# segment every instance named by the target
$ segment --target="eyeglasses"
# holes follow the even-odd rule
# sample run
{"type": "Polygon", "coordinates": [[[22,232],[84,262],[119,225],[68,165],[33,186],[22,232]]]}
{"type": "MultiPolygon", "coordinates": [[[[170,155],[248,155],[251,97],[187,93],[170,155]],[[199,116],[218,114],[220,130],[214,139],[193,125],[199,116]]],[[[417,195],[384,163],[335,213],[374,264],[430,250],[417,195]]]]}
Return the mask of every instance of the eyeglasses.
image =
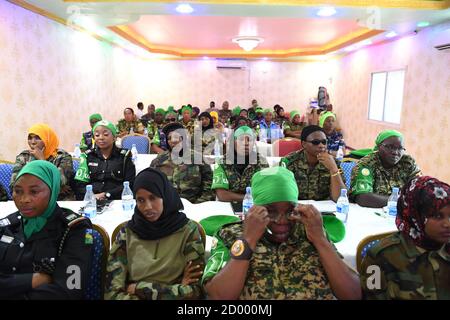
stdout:
{"type": "Polygon", "coordinates": [[[327,139],[319,140],[320,139],[316,139],[309,141],[305,141],[308,142],[316,146],[320,144],[327,145],[327,139]]]}
{"type": "Polygon", "coordinates": [[[282,215],[283,216],[287,219],[289,219],[290,216],[295,214],[293,209],[288,210],[288,211],[281,214],[279,212],[272,209],[266,207],[270,221],[277,222],[281,219],[282,215]]]}
{"type": "Polygon", "coordinates": [[[394,145],[388,144],[382,144],[384,143],[380,144],[388,150],[392,152],[394,151],[402,153],[406,151],[407,150],[403,147],[398,147],[394,145]]]}

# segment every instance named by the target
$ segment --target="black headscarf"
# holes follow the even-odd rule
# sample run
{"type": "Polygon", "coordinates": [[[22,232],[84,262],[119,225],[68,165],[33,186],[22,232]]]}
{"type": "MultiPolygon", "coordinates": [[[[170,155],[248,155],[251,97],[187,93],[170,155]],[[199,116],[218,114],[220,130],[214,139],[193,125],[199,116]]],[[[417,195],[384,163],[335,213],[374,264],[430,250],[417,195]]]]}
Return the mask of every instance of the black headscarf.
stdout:
{"type": "Polygon", "coordinates": [[[150,192],[156,196],[163,199],[163,212],[157,221],[153,222],[147,221],[136,206],[132,218],[127,225],[131,230],[137,234],[140,239],[147,240],[155,240],[160,239],[172,234],[187,224],[189,220],[184,213],[179,211],[184,209],[182,202],[177,192],[171,184],[164,173],[156,169],[148,168],[139,173],[134,180],[133,191],[135,197],[138,190],[142,188],[150,192]]]}
{"type": "Polygon", "coordinates": [[[304,127],[301,133],[301,139],[302,141],[306,141],[307,137],[314,132],[319,131],[325,133],[323,129],[323,128],[320,127],[316,125],[310,125],[308,126],[304,127]]]}
{"type": "Polygon", "coordinates": [[[202,132],[207,131],[205,130],[213,129],[214,127],[214,120],[210,114],[211,113],[206,112],[202,112],[198,117],[198,118],[200,121],[202,117],[206,117],[209,118],[210,122],[208,126],[204,128],[202,124],[202,132]]]}

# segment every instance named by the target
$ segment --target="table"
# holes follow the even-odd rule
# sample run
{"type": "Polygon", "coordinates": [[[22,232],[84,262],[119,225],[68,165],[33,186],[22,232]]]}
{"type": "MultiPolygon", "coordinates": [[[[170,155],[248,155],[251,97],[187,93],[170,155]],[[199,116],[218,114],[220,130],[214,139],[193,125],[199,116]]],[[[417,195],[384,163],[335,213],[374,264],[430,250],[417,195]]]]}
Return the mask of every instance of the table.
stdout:
{"type": "MultiPolygon", "coordinates": [[[[345,261],[348,265],[356,270],[356,249],[359,242],[364,238],[369,235],[396,230],[394,218],[376,215],[375,212],[382,214],[382,209],[365,208],[355,204],[350,204],[350,209],[347,223],[346,224],[346,237],[340,242],[335,244],[338,250],[343,256],[345,261]]],[[[198,222],[207,217],[215,215],[234,215],[231,204],[226,202],[212,201],[197,204],[193,204],[183,198],[184,211],[190,219],[198,222]]],[[[110,237],[117,226],[123,222],[130,220],[133,213],[127,213],[123,211],[120,200],[114,200],[104,213],[98,215],[91,221],[95,224],[102,226],[108,233],[110,237]]],[[[320,211],[335,211],[336,204],[332,200],[324,201],[317,201],[307,200],[299,202],[305,204],[313,204],[320,211]]],[[[0,219],[17,210],[12,200],[8,202],[0,202],[0,219]]],[[[77,212],[84,203],[81,201],[58,201],[59,205],[77,212]]],[[[206,243],[206,252],[210,252],[212,237],[207,236],[206,243]]]]}

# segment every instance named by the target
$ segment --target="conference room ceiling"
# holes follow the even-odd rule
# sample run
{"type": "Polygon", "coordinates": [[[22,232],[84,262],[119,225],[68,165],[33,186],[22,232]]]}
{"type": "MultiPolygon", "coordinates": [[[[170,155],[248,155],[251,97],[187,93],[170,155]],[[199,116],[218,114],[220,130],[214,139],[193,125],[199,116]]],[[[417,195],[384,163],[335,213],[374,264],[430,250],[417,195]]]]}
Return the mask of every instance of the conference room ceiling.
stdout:
{"type": "Polygon", "coordinates": [[[180,1],[147,1],[143,0],[119,1],[110,0],[90,1],[60,0],[7,0],[13,3],[57,21],[61,23],[78,26],[99,38],[120,46],[137,46],[149,53],[182,58],[213,57],[238,58],[287,58],[319,56],[344,52],[348,48],[388,41],[389,32],[393,38],[409,34],[420,28],[450,20],[449,1],[418,1],[396,0],[387,1],[339,0],[332,1],[336,13],[327,17],[317,15],[320,8],[328,7],[316,1],[296,0],[273,1],[269,0],[262,1],[252,0],[216,1],[202,0],[181,2],[189,4],[194,12],[188,14],[176,12],[180,1]],[[245,51],[231,40],[239,36],[251,36],[263,39],[253,51],[245,51]]]}

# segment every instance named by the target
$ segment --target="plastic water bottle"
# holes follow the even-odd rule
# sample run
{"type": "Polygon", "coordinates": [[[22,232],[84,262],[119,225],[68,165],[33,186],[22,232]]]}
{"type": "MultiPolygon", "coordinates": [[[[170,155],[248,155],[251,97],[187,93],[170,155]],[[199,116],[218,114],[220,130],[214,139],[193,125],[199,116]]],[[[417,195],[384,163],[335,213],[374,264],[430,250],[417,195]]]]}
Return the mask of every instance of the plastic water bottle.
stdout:
{"type": "Polygon", "coordinates": [[[253,199],[251,193],[251,187],[247,187],[246,190],[246,194],[244,197],[242,205],[242,211],[244,218],[248,213],[248,212],[253,205],[253,199]]]}
{"type": "Polygon", "coordinates": [[[134,127],[131,127],[129,133],[129,134],[133,134],[134,132],[134,127]]]}
{"type": "Polygon", "coordinates": [[[132,160],[134,164],[136,164],[138,152],[136,146],[136,144],[132,144],[131,152],[132,156],[132,160]]]}
{"type": "Polygon", "coordinates": [[[80,146],[79,144],[75,144],[74,155],[75,158],[80,158],[81,154],[80,146]]]}
{"type": "Polygon", "coordinates": [[[349,201],[347,195],[347,190],[345,189],[341,189],[341,192],[340,196],[337,201],[336,206],[336,210],[338,218],[343,222],[346,223],[348,218],[349,208],[349,201]]]}
{"type": "Polygon", "coordinates": [[[86,192],[84,198],[84,216],[90,219],[92,219],[96,216],[97,212],[96,198],[93,192],[92,185],[87,185],[86,188],[86,192]]]}
{"type": "Polygon", "coordinates": [[[342,161],[344,156],[343,147],[341,146],[340,145],[336,155],[336,160],[341,161],[342,161]]]}
{"type": "Polygon", "coordinates": [[[124,212],[129,213],[133,211],[135,203],[134,204],[133,194],[131,190],[129,185],[129,181],[124,181],[123,184],[123,189],[121,197],[122,203],[122,207],[124,211],[124,212]]]}
{"type": "Polygon", "coordinates": [[[388,212],[389,216],[391,216],[396,217],[397,213],[397,202],[399,194],[399,188],[397,187],[393,187],[392,189],[392,193],[388,199],[387,208],[388,206],[388,212]]]}
{"type": "Polygon", "coordinates": [[[148,130],[146,126],[144,130],[144,135],[147,136],[148,136],[148,130]]]}

